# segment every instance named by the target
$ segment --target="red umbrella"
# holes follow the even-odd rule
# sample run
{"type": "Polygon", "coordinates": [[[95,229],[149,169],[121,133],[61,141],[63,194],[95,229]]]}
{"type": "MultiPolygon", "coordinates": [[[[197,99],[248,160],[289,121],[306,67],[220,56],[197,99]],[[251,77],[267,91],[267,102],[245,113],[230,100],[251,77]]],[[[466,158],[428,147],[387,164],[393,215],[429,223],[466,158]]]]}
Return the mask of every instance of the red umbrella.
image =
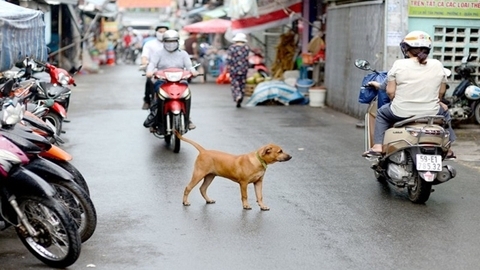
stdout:
{"type": "Polygon", "coordinates": [[[228,28],[229,28],[231,24],[231,20],[219,19],[210,19],[212,20],[207,20],[184,26],[183,29],[184,30],[188,32],[195,33],[225,33],[228,28]]]}

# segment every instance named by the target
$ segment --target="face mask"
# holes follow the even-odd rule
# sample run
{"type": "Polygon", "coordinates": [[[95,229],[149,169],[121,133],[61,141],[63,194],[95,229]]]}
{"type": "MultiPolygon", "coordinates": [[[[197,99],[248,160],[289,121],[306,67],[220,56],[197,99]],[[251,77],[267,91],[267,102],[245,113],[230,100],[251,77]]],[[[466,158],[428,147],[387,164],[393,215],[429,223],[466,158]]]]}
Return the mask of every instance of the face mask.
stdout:
{"type": "Polygon", "coordinates": [[[177,43],[179,42],[164,42],[164,47],[167,51],[172,52],[178,49],[179,44],[177,43]]]}
{"type": "Polygon", "coordinates": [[[157,32],[156,33],[156,38],[160,41],[164,40],[163,39],[163,33],[157,32]]]}

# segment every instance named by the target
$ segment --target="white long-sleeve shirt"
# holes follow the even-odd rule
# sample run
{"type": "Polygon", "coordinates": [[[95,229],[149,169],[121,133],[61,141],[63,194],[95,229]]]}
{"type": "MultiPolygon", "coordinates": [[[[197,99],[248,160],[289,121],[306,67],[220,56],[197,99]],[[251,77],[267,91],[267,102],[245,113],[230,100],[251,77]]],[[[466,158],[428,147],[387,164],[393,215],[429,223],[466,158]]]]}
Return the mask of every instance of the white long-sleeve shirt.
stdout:
{"type": "Polygon", "coordinates": [[[141,57],[145,57],[150,60],[151,56],[152,56],[156,53],[155,52],[159,51],[163,49],[163,43],[159,41],[159,40],[155,38],[146,42],[142,49],[142,52],[141,57]]]}

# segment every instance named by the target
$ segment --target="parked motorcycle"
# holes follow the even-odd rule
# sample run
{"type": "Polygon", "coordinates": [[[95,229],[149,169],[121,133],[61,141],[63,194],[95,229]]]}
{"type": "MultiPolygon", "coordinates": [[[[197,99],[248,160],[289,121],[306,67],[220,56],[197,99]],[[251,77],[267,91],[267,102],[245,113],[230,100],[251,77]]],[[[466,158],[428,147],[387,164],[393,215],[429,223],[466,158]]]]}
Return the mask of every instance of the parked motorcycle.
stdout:
{"type": "Polygon", "coordinates": [[[475,77],[471,74],[475,73],[475,68],[469,65],[468,63],[473,61],[477,58],[470,55],[463,57],[460,66],[455,67],[455,72],[459,75],[462,80],[454,90],[451,96],[445,97],[441,100],[449,107],[449,111],[452,118],[452,123],[455,125],[465,121],[474,119],[477,124],[480,124],[480,87],[476,86],[475,77]]]}
{"type": "MultiPolygon", "coordinates": [[[[33,80],[35,85],[30,94],[30,102],[27,109],[43,119],[51,123],[55,128],[57,136],[62,133],[62,125],[66,118],[71,96],[71,85],[76,86],[74,78],[65,70],[48,63],[45,63],[27,58],[23,63],[24,67],[19,71],[15,73],[7,73],[9,77],[17,80],[17,82],[24,81],[29,82],[33,80]]],[[[19,87],[27,90],[31,87],[19,87]]],[[[75,73],[82,68],[80,66],[75,73]]]]}
{"type": "MultiPolygon", "coordinates": [[[[155,119],[162,118],[164,123],[163,127],[159,127],[157,119],[154,121],[152,133],[159,138],[163,138],[168,146],[172,147],[174,153],[178,153],[180,150],[180,140],[174,133],[175,129],[183,135],[188,131],[191,92],[187,80],[193,76],[191,72],[187,70],[176,68],[167,68],[169,69],[159,70],[154,73],[153,78],[157,80],[163,80],[164,82],[154,98],[164,100],[164,104],[163,108],[159,106],[157,101],[151,109],[155,112],[155,119]]],[[[198,64],[193,67],[198,67],[198,64]]]]}
{"type": "Polygon", "coordinates": [[[57,197],[69,211],[77,225],[83,243],[92,236],[95,230],[97,221],[96,211],[93,203],[87,193],[76,183],[73,175],[62,167],[47,159],[40,156],[40,153],[48,151],[52,146],[48,140],[24,128],[16,128],[18,123],[21,119],[23,109],[21,103],[17,102],[16,98],[12,99],[8,98],[3,98],[0,102],[2,102],[2,111],[0,112],[2,116],[0,132],[0,140],[8,140],[25,153],[29,161],[23,164],[25,168],[41,177],[48,183],[54,187],[58,195],[57,197]]]}
{"type": "Polygon", "coordinates": [[[32,254],[48,266],[58,268],[65,268],[75,263],[81,253],[81,240],[72,217],[57,199],[57,193],[53,187],[40,177],[22,166],[28,163],[29,159],[21,150],[6,139],[0,139],[0,199],[1,203],[0,214],[0,221],[5,226],[1,230],[11,226],[15,227],[17,234],[21,241],[32,254]]]}
{"type": "MultiPolygon", "coordinates": [[[[374,171],[375,178],[380,182],[392,184],[397,187],[406,189],[410,200],[415,203],[423,203],[428,200],[432,191],[432,186],[444,183],[457,176],[454,166],[442,164],[451,145],[449,139],[448,125],[443,116],[433,115],[430,116],[413,117],[396,123],[385,132],[383,146],[385,154],[378,157],[367,157],[367,159],[374,162],[371,167],[374,171]]],[[[370,102],[365,118],[365,150],[368,151],[373,145],[373,133],[377,108],[377,97],[370,102]]],[[[358,58],[354,63],[357,68],[377,73],[379,72],[371,68],[368,61],[358,58]]]]}

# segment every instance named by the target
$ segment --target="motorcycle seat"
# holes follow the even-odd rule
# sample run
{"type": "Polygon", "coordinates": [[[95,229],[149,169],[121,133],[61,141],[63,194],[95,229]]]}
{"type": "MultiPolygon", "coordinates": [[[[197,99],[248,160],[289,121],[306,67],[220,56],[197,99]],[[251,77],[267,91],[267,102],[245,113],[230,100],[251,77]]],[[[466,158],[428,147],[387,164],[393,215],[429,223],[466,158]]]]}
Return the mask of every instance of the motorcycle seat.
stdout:
{"type": "Polygon", "coordinates": [[[405,124],[418,123],[424,123],[430,125],[436,125],[445,126],[446,122],[444,116],[438,115],[431,115],[429,116],[414,116],[410,118],[395,123],[393,126],[395,128],[401,127],[407,125],[405,124]]]}

